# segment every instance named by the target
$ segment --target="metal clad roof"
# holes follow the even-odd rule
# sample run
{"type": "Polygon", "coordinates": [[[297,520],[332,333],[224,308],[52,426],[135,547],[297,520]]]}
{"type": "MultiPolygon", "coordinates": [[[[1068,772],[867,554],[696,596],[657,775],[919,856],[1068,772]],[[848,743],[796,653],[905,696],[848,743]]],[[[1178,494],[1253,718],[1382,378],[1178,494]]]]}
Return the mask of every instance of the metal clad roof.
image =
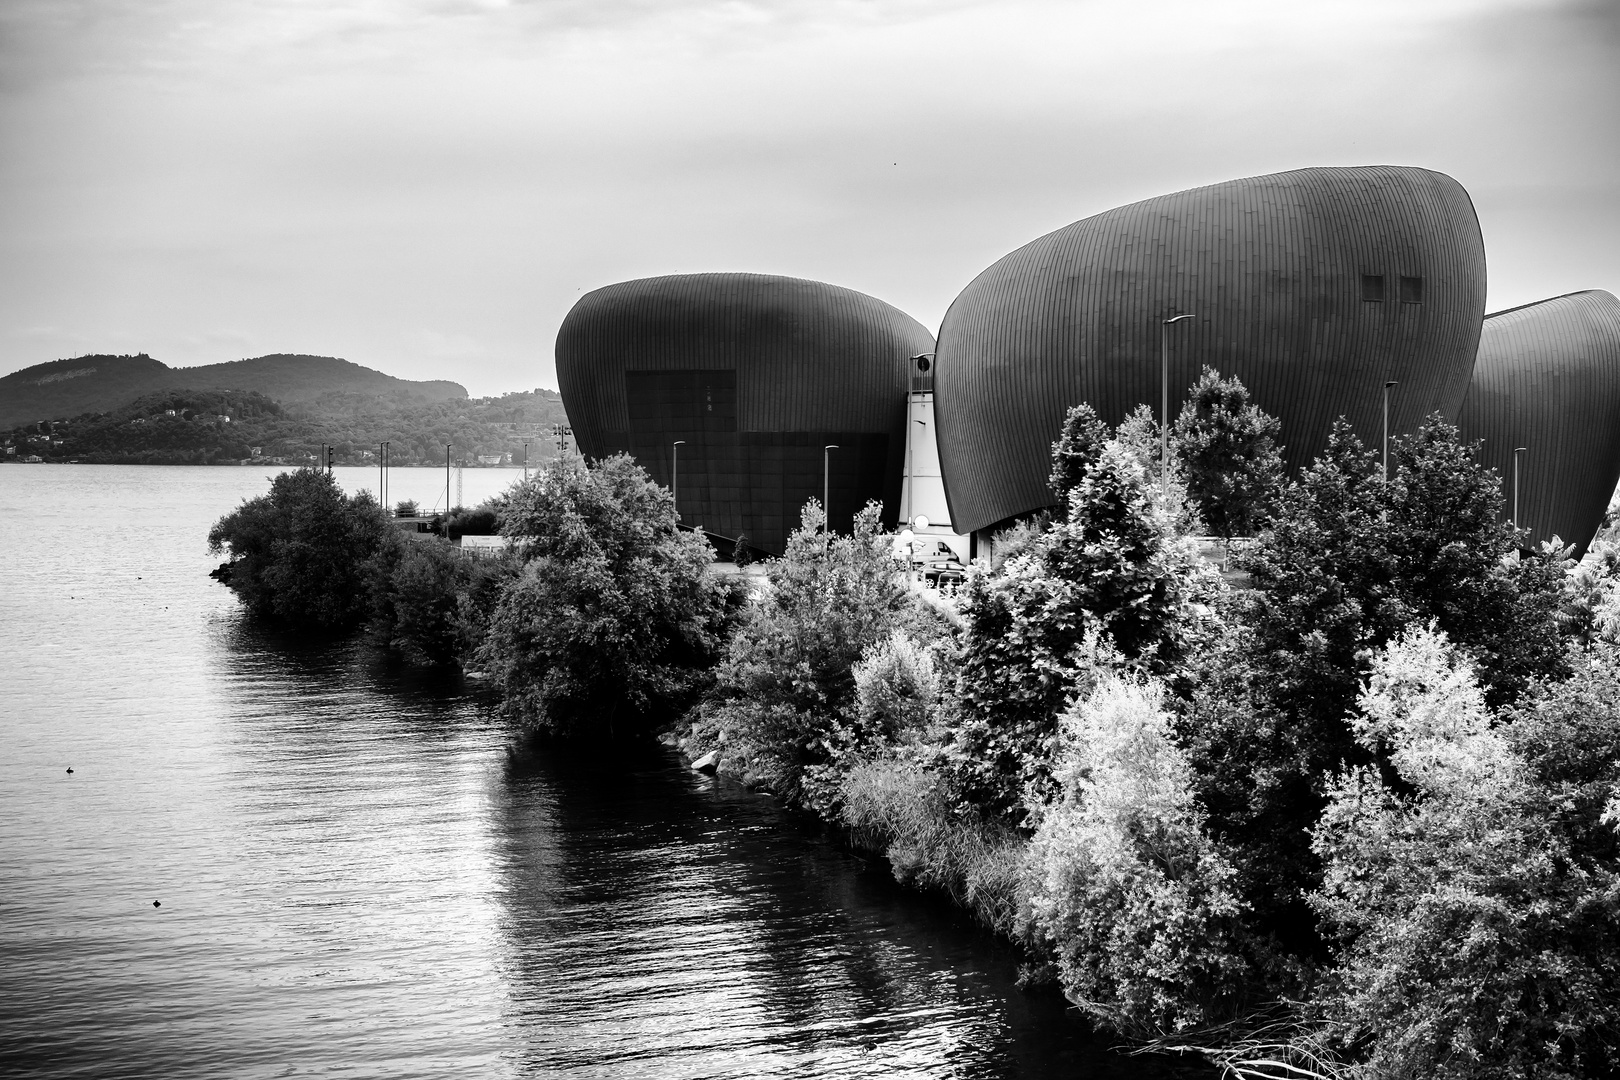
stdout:
{"type": "Polygon", "coordinates": [[[581,297],[562,324],[555,344],[559,387],[582,450],[590,454],[596,433],[624,430],[629,425],[622,373],[629,370],[735,369],[738,373],[738,427],[744,431],[831,430],[889,432],[909,386],[909,356],[934,350],[933,336],[919,322],[883,301],[847,288],[803,279],[748,273],[707,273],[639,279],[606,286],[581,297]]]}
{"type": "Polygon", "coordinates": [[[1289,465],[1297,467],[1320,453],[1333,420],[1343,413],[1369,443],[1381,435],[1383,382],[1397,379],[1391,429],[1411,430],[1431,411],[1455,417],[1467,388],[1484,308],[1484,247],[1471,200],[1452,178],[1420,168],[1378,167],[1309,169],[1239,180],[1150,199],[1073,223],[1014,251],[979,275],[952,304],[941,327],[936,368],[936,409],[943,471],[956,528],[978,529],[1048,504],[1049,451],[1067,407],[1088,400],[1106,422],[1117,423],[1140,402],[1159,407],[1159,322],[1170,314],[1192,313],[1196,319],[1171,327],[1171,414],[1205,363],[1243,379],[1258,405],[1281,418],[1289,465]],[[1387,298],[1380,304],[1361,300],[1361,274],[1383,274],[1387,298]],[[1400,277],[1423,278],[1423,303],[1401,303],[1400,277]]]}
{"type": "Polygon", "coordinates": [[[1584,551],[1596,532],[1620,474],[1620,299],[1603,290],[1569,294],[1493,314],[1485,319],[1472,383],[1458,420],[1464,438],[1483,440],[1480,459],[1502,475],[1505,513],[1512,515],[1513,448],[1527,447],[1520,463],[1520,524],[1531,529],[1533,543],[1557,536],[1584,551]]]}

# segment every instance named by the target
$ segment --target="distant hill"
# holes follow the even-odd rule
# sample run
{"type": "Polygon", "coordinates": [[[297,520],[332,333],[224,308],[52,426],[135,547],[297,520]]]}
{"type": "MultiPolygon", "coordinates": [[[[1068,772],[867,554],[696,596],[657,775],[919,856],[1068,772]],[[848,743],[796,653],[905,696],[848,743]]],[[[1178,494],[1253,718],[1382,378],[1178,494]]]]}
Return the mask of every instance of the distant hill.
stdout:
{"type": "Polygon", "coordinates": [[[87,413],[111,411],[142,395],[167,390],[255,391],[284,404],[314,402],[340,393],[404,403],[465,400],[467,390],[453,381],[406,381],[338,358],[288,354],[275,354],[232,362],[175,369],[145,354],[133,355],[94,355],[39,364],[0,378],[0,430],[42,420],[70,418],[87,413]]]}

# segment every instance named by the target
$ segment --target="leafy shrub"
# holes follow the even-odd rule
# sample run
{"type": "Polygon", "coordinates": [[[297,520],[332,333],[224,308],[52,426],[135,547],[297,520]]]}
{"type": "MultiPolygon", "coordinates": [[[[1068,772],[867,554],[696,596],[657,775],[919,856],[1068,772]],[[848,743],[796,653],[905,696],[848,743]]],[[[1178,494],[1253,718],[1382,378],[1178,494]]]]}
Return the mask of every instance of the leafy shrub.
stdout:
{"type": "Polygon", "coordinates": [[[505,497],[495,497],[471,509],[456,507],[445,522],[446,534],[452,540],[465,535],[480,536],[491,536],[500,534],[500,514],[505,497]]]}
{"type": "Polygon", "coordinates": [[[737,591],[708,575],[712,553],[703,537],[679,531],[671,497],[625,454],[587,465],[559,460],[511,491],[503,532],[515,542],[522,569],[502,590],[478,656],[503,687],[505,707],[532,731],[575,738],[619,737],[644,733],[687,706],[705,687],[741,600],[737,591]]]}
{"type": "Polygon", "coordinates": [[[210,552],[229,552],[229,585],[252,614],[293,625],[332,630],[353,627],[370,612],[372,594],[398,557],[399,539],[368,492],[346,498],[330,474],[309,467],[275,476],[269,493],[249,500],[214,524],[208,536],[210,552]]]}
{"type": "Polygon", "coordinates": [[[803,512],[801,528],[790,535],[784,557],[767,564],[766,587],[752,606],[718,670],[714,690],[695,718],[694,734],[700,741],[725,735],[727,754],[747,763],[751,778],[793,801],[821,805],[836,794],[832,777],[816,770],[832,761],[847,743],[856,713],[856,665],[866,650],[898,627],[910,627],[926,635],[943,621],[907,591],[888,553],[891,544],[879,532],[880,507],[873,502],[856,514],[849,536],[823,531],[820,505],[811,499],[803,512]],[[806,769],[817,782],[806,788],[806,769]]]}
{"type": "Polygon", "coordinates": [[[1205,367],[1177,418],[1173,434],[1174,450],[1185,470],[1189,493],[1205,525],[1223,539],[1252,534],[1268,520],[1283,480],[1283,463],[1277,443],[1281,430],[1280,422],[1250,403],[1248,392],[1238,378],[1224,379],[1213,368],[1205,367]]]}
{"type": "Polygon", "coordinates": [[[1301,899],[1320,882],[1321,867],[1306,838],[1323,809],[1322,780],[1347,765],[1369,765],[1372,754],[1354,738],[1350,720],[1371,654],[1407,627],[1431,620],[1475,657],[1492,705],[1511,700],[1539,677],[1558,677],[1565,669],[1557,619],[1565,595],[1561,565],[1517,555],[1514,531],[1500,520],[1500,484],[1494,473],[1479,466],[1452,426],[1436,415],[1416,434],[1395,440],[1393,475],[1386,484],[1376,457],[1364,449],[1343,420],[1336,424],[1325,452],[1284,492],[1270,526],[1238,561],[1250,571],[1255,590],[1237,603],[1242,630],[1197,663],[1181,722],[1213,828],[1230,839],[1260,920],[1276,929],[1299,955],[1322,955],[1314,918],[1301,899]]]}
{"type": "Polygon", "coordinates": [[[405,544],[398,561],[378,592],[374,628],[387,644],[418,663],[454,665],[472,656],[482,642],[490,616],[498,603],[500,589],[519,569],[515,557],[471,558],[449,544],[436,541],[405,544]]]}
{"type": "Polygon", "coordinates": [[[1055,952],[1065,993],[1085,1010],[1121,1032],[1151,1036],[1228,1019],[1248,1000],[1254,974],[1241,948],[1243,901],[1236,891],[1234,869],[1206,831],[1203,812],[1194,797],[1189,764],[1173,741],[1161,683],[1106,673],[1087,697],[1064,712],[1054,770],[1061,793],[1041,817],[1030,844],[1032,930],[1055,952]]]}
{"type": "Polygon", "coordinates": [[[1196,632],[1206,610],[1202,603],[1219,585],[1187,541],[1175,535],[1169,518],[1153,501],[1142,465],[1127,447],[1108,441],[1068,495],[1067,514],[1030,540],[1024,553],[1003,563],[999,572],[970,574],[960,605],[965,627],[948,766],[956,781],[961,799],[982,812],[1018,820],[1026,794],[1041,800],[1049,793],[1048,764],[1058,715],[1073,695],[1087,691],[1084,642],[1102,635],[1134,663],[1160,671],[1176,660],[1196,632]]]}
{"type": "Polygon", "coordinates": [[[840,777],[836,819],[850,830],[853,839],[863,847],[882,853],[889,861],[896,880],[921,888],[941,890],[993,931],[1012,936],[1022,902],[1026,841],[1010,828],[956,814],[937,780],[915,753],[901,752],[860,761],[840,777]]]}
{"type": "Polygon", "coordinates": [[[1620,879],[1613,867],[1579,867],[1556,829],[1531,767],[1494,723],[1473,668],[1435,628],[1405,632],[1379,653],[1362,694],[1354,733],[1362,745],[1388,762],[1387,775],[1371,765],[1352,769],[1334,783],[1313,843],[1326,868],[1321,889],[1311,899],[1340,945],[1320,1004],[1344,1028],[1344,1043],[1363,1047],[1371,1075],[1393,1077],[1574,1077],[1612,1070],[1619,1049],[1620,879]]]}

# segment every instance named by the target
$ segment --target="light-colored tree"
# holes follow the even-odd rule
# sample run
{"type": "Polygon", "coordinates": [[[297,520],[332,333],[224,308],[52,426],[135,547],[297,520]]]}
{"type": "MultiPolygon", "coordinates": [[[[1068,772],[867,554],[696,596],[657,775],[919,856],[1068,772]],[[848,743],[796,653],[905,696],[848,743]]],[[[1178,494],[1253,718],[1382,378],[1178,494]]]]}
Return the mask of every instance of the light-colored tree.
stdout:
{"type": "Polygon", "coordinates": [[[1054,767],[1060,795],[1042,816],[1031,842],[1031,930],[1055,953],[1063,987],[1070,999],[1114,1029],[1141,1037],[1155,1037],[1229,1018],[1242,1003],[1253,974],[1240,946],[1243,907],[1232,866],[1205,830],[1204,815],[1193,794],[1190,766],[1173,740],[1160,682],[1115,673],[1102,675],[1092,692],[1063,713],[1054,767]]]}

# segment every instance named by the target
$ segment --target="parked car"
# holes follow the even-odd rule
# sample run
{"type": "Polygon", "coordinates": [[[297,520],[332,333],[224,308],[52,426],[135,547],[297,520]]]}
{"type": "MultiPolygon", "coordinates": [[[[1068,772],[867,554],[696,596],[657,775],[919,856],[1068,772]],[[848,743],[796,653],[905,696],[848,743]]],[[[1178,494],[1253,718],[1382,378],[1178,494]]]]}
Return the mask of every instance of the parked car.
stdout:
{"type": "Polygon", "coordinates": [[[952,548],[944,541],[936,541],[932,551],[917,556],[913,561],[913,569],[921,572],[926,583],[936,586],[951,584],[959,584],[965,580],[966,568],[952,548]]]}

